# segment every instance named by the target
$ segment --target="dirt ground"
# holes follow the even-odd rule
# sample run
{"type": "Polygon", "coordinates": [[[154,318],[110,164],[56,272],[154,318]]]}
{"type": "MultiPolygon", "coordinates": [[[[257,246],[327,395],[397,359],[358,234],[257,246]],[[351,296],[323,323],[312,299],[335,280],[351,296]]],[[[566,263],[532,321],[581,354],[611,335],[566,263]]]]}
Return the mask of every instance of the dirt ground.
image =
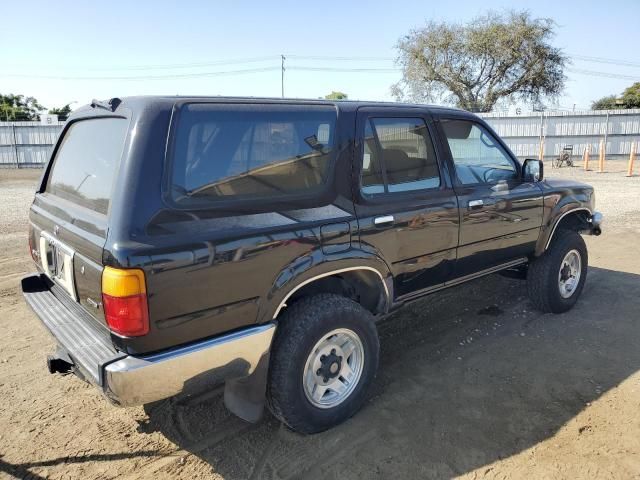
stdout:
{"type": "Polygon", "coordinates": [[[442,478],[640,478],[640,228],[632,223],[640,218],[640,177],[624,178],[622,163],[601,174],[573,169],[547,170],[547,176],[571,176],[596,186],[598,207],[605,215],[604,235],[587,238],[590,266],[586,287],[575,309],[563,315],[544,315],[532,310],[526,298],[525,282],[494,275],[429,297],[404,309],[380,325],[382,352],[380,370],[368,402],[357,415],[339,427],[315,436],[302,436],[283,428],[270,415],[254,426],[229,415],[222,404],[220,390],[198,398],[169,400],[139,408],[121,409],[108,405],[96,390],[73,377],[48,375],[44,359],[54,344],[24,302],[18,289],[19,278],[32,269],[25,236],[26,214],[39,171],[0,171],[0,478],[92,478],[155,479],[168,477],[230,479],[259,478],[279,479],[442,478]]]}

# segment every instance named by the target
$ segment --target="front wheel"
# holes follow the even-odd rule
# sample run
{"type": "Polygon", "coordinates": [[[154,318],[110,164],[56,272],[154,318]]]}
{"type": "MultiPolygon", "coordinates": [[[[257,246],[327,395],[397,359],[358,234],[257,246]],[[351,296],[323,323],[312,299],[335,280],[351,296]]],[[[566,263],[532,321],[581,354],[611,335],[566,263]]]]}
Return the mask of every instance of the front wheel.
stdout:
{"type": "Polygon", "coordinates": [[[279,320],[271,355],[267,400],[269,408],[277,418],[294,430],[303,433],[313,433],[325,430],[340,423],[351,416],[359,409],[366,397],[366,392],[377,371],[379,348],[377,332],[371,313],[352,300],[335,294],[321,294],[299,300],[286,310],[279,320]]]}
{"type": "Polygon", "coordinates": [[[530,264],[527,276],[527,284],[529,297],[535,308],[546,313],[562,313],[572,308],[580,295],[586,281],[588,260],[587,248],[583,239],[577,232],[568,230],[559,230],[554,238],[549,248],[545,253],[530,264]]]}

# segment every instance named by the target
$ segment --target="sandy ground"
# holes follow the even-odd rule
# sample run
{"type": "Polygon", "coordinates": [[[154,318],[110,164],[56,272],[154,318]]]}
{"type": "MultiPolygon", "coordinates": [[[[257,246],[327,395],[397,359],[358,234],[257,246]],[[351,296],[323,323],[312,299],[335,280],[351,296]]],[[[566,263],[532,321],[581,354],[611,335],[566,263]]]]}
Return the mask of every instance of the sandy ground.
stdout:
{"type": "Polygon", "coordinates": [[[599,208],[606,215],[605,235],[586,238],[590,251],[589,278],[581,299],[572,311],[562,315],[543,315],[533,311],[526,299],[524,282],[495,275],[417,301],[380,325],[382,354],[379,374],[367,404],[355,417],[333,430],[313,436],[301,436],[282,427],[269,415],[255,426],[229,415],[221,403],[221,391],[190,400],[177,398],[138,408],[120,409],[108,405],[96,390],[72,376],[52,376],[45,369],[45,356],[54,344],[24,303],[18,288],[19,278],[32,269],[26,246],[26,215],[38,171],[0,171],[0,477],[47,478],[155,479],[168,477],[240,479],[244,478],[391,479],[422,478],[640,478],[640,230],[630,222],[640,218],[640,177],[624,178],[622,164],[615,164],[604,175],[575,169],[547,170],[549,176],[570,176],[596,185],[599,208]]]}

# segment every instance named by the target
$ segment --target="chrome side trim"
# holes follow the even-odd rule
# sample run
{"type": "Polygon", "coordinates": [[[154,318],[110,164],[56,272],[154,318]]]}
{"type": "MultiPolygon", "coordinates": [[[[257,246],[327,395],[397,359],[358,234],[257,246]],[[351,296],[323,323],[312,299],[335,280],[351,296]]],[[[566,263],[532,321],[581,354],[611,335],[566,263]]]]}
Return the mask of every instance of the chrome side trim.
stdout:
{"type": "Polygon", "coordinates": [[[455,278],[445,283],[445,287],[453,286],[485,276],[494,273],[510,268],[524,264],[528,263],[528,258],[524,257],[518,259],[507,262],[475,273],[460,277],[455,278]]]}
{"type": "Polygon", "coordinates": [[[429,287],[406,295],[398,298],[399,303],[409,302],[438,291],[477,279],[490,274],[496,273],[503,270],[527,263],[529,258],[524,257],[519,259],[513,260],[475,273],[460,277],[457,277],[447,282],[429,287]]]}
{"type": "Polygon", "coordinates": [[[578,211],[587,211],[591,217],[592,213],[591,210],[585,207],[578,207],[580,208],[575,208],[568,211],[561,215],[557,220],[554,225],[550,235],[546,243],[544,250],[546,251],[548,248],[550,244],[557,227],[560,222],[566,215],[577,212],[578,211]]]}
{"type": "Polygon", "coordinates": [[[202,342],[156,354],[142,357],[127,356],[104,367],[104,390],[107,397],[114,403],[121,406],[141,405],[169,397],[184,392],[197,391],[221,383],[226,380],[248,376],[255,371],[262,357],[268,353],[275,330],[275,324],[271,323],[245,329],[202,342]]]}
{"type": "Polygon", "coordinates": [[[388,288],[381,273],[377,270],[375,268],[363,266],[352,267],[335,270],[318,275],[304,281],[287,294],[285,298],[281,301],[272,318],[275,319],[281,311],[286,305],[287,300],[299,289],[308,284],[319,279],[348,271],[363,270],[367,270],[375,272],[378,276],[384,288],[387,304],[388,306],[390,301],[390,296],[388,288]]]}
{"type": "Polygon", "coordinates": [[[381,225],[389,224],[394,222],[394,216],[392,215],[388,215],[384,216],[374,218],[374,223],[376,226],[381,225]]]}

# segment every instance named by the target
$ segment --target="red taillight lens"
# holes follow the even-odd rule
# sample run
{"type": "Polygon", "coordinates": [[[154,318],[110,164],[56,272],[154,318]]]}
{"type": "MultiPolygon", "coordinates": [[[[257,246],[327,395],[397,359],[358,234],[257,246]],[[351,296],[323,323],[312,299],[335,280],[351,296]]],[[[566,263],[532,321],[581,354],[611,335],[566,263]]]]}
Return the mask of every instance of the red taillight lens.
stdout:
{"type": "Polygon", "coordinates": [[[102,294],[105,317],[108,327],[116,334],[129,337],[145,335],[149,332],[149,323],[145,276],[143,271],[139,269],[119,269],[105,266],[102,276],[102,294]]]}
{"type": "Polygon", "coordinates": [[[139,336],[147,334],[149,330],[148,310],[146,294],[141,294],[125,297],[114,297],[103,293],[103,305],[107,324],[114,333],[125,336],[139,336]]]}

